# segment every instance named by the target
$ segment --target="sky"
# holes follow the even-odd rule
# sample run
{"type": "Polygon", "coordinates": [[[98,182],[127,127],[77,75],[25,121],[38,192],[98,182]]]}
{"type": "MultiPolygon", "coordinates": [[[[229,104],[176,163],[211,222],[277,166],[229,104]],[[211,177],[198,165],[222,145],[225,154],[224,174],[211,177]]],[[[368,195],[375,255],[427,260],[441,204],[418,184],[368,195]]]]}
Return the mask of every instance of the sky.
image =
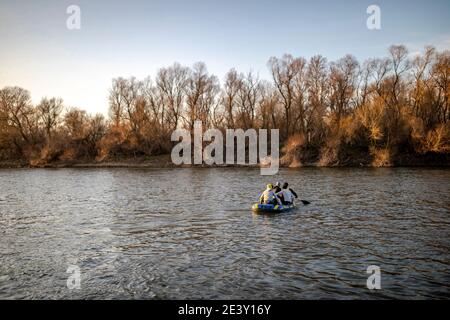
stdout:
{"type": "Polygon", "coordinates": [[[361,61],[368,58],[386,56],[388,47],[394,44],[405,44],[412,53],[421,52],[425,45],[433,45],[440,50],[450,49],[450,1],[446,0],[316,0],[312,1],[290,0],[122,0],[0,0],[0,88],[7,86],[20,86],[30,91],[34,104],[44,97],[62,97],[67,106],[82,108],[91,113],[108,113],[108,92],[113,78],[134,76],[138,78],[154,77],[159,68],[169,66],[176,62],[189,67],[199,60],[205,62],[209,71],[223,80],[227,71],[234,67],[241,72],[254,71],[263,79],[271,79],[266,63],[271,56],[280,56],[286,53],[307,58],[319,53],[331,61],[351,53],[361,61]],[[366,23],[369,15],[366,11],[369,5],[379,5],[381,12],[381,30],[368,30],[366,23]],[[66,11],[70,5],[77,5],[81,11],[81,30],[69,30],[65,24],[69,16],[66,11]]]}

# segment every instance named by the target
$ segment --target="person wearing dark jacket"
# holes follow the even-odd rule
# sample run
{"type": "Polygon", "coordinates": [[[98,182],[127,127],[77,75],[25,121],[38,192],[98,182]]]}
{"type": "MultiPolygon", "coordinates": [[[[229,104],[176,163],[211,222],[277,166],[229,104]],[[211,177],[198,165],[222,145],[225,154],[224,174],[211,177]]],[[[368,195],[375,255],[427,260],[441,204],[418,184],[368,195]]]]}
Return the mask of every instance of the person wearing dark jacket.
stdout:
{"type": "Polygon", "coordinates": [[[279,193],[281,190],[281,184],[280,182],[276,182],[274,189],[275,194],[276,193],[279,193]]]}

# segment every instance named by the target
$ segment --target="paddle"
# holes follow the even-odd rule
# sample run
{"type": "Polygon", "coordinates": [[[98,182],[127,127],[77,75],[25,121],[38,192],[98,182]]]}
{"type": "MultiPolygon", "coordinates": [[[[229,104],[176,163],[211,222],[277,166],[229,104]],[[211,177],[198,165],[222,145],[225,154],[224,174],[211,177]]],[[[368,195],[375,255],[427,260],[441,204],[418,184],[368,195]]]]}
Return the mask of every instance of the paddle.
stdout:
{"type": "Polygon", "coordinates": [[[305,205],[311,204],[309,203],[311,202],[304,200],[299,200],[305,205]]]}

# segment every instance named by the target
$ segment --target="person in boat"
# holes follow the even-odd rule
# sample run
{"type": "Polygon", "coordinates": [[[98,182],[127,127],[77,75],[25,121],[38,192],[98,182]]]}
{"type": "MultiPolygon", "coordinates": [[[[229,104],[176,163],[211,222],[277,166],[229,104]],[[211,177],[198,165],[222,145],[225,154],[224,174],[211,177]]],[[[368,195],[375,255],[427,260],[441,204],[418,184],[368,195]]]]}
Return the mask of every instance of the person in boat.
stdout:
{"type": "Polygon", "coordinates": [[[288,189],[289,185],[286,181],[283,185],[282,189],[281,191],[277,193],[277,195],[281,200],[284,206],[285,205],[290,205],[294,203],[294,198],[298,198],[298,196],[295,192],[295,191],[290,188],[289,187],[288,189]]]}
{"type": "Polygon", "coordinates": [[[282,189],[281,188],[281,183],[277,181],[275,185],[274,191],[277,195],[282,189]]]}
{"type": "Polygon", "coordinates": [[[272,184],[268,184],[265,191],[262,193],[259,200],[260,204],[271,204],[275,205],[277,204],[281,205],[282,203],[280,199],[277,196],[273,189],[274,189],[272,184]]]}

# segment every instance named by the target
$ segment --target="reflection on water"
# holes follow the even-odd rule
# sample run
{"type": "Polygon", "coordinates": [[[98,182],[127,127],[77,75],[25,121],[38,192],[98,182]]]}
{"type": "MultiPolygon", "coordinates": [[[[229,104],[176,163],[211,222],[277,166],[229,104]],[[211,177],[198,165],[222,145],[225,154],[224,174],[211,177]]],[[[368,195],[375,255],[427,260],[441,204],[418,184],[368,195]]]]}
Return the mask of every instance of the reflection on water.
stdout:
{"type": "Polygon", "coordinates": [[[450,202],[449,197],[450,171],[445,169],[319,169],[283,170],[273,180],[288,180],[301,197],[313,202],[293,212],[272,216],[255,215],[248,209],[268,180],[260,175],[258,169],[116,169],[0,170],[0,298],[65,298],[101,299],[170,298],[248,299],[357,298],[450,298],[450,202]],[[366,287],[368,265],[378,265],[381,269],[381,291],[369,291],[366,287]],[[81,290],[68,290],[66,286],[68,265],[79,265],[82,273],[81,290]]]}

